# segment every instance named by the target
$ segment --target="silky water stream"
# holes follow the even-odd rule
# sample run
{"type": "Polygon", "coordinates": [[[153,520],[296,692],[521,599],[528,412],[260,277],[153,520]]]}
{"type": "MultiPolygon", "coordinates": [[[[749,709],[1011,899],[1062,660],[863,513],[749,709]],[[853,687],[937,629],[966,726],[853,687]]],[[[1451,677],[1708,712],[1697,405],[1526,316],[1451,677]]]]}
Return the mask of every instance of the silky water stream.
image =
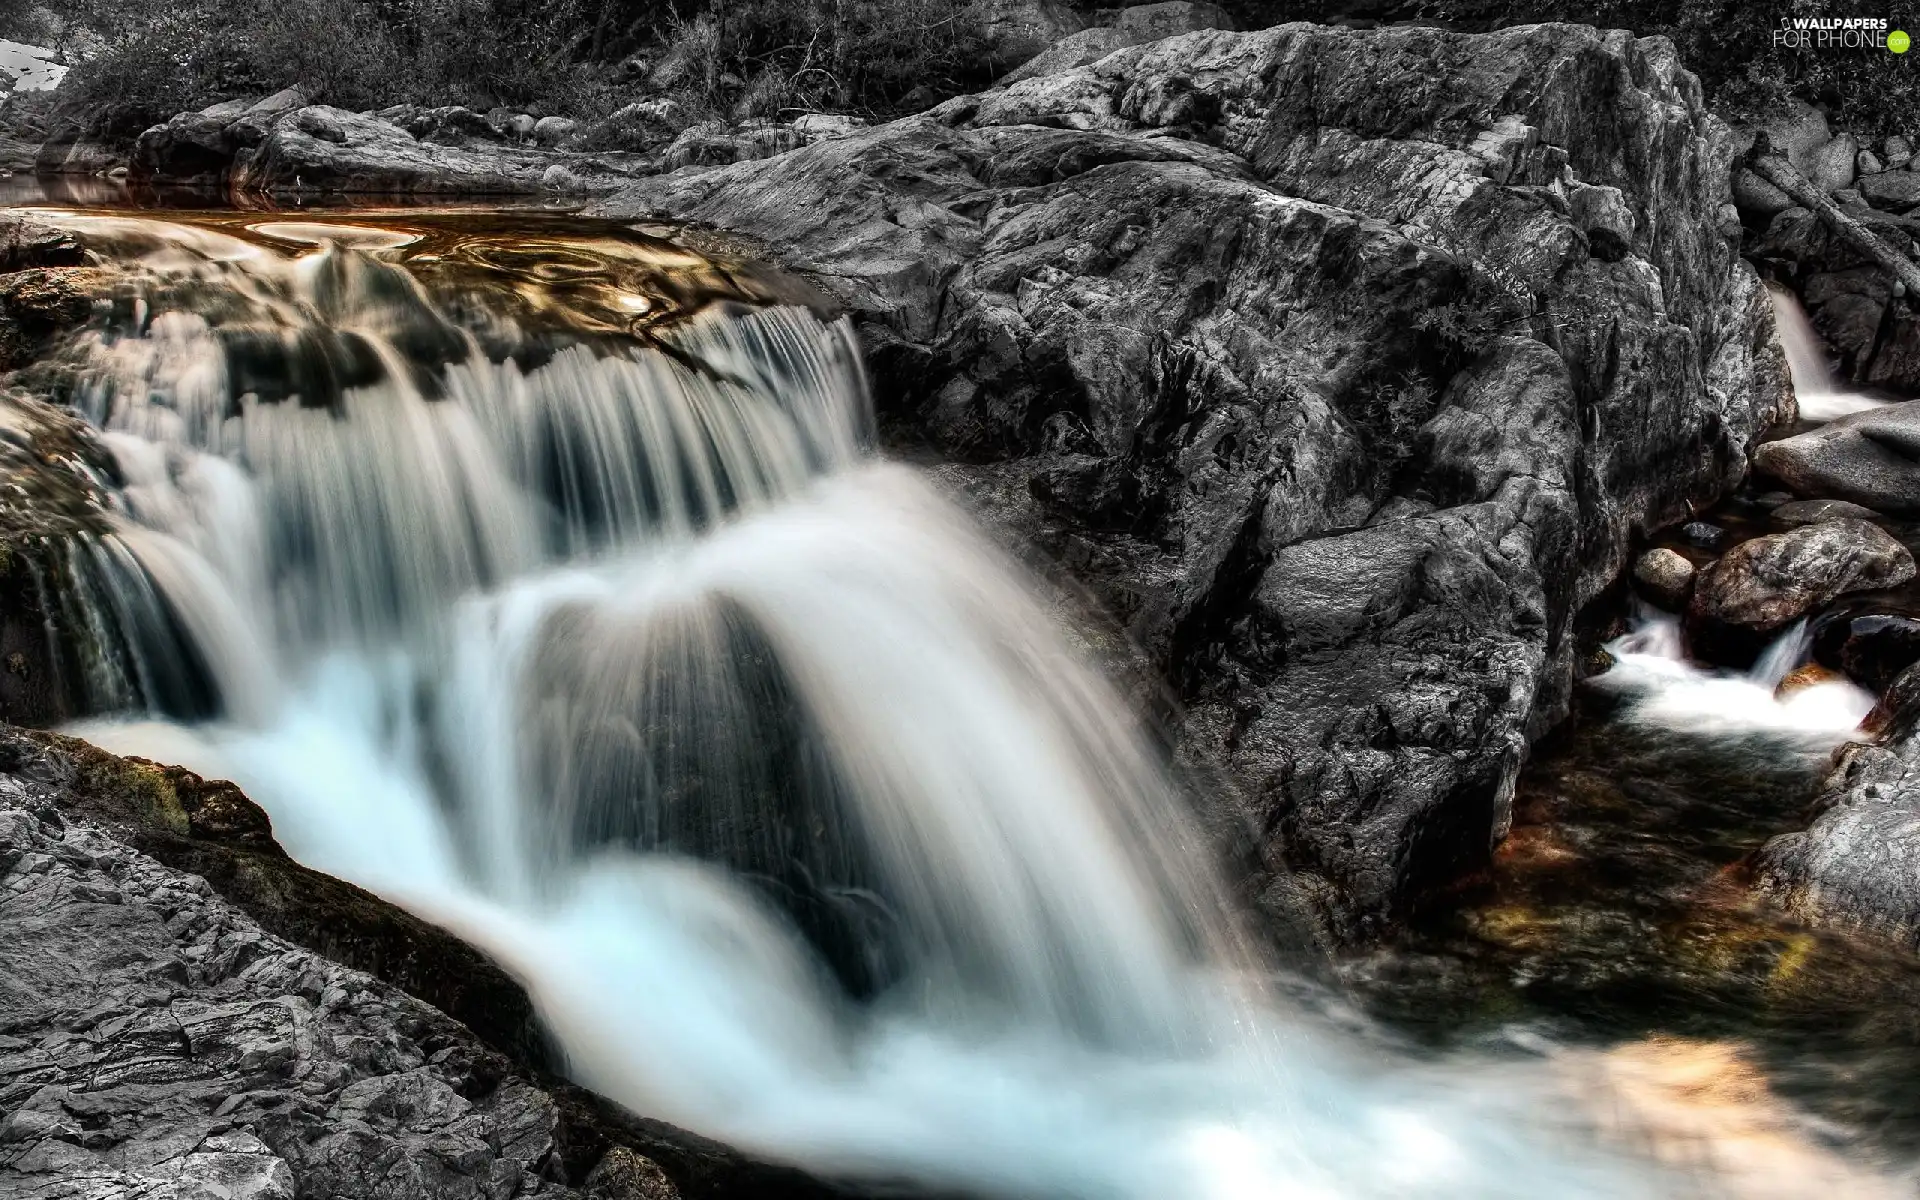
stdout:
{"type": "MultiPolygon", "coordinates": [[[[91,739],[235,780],[269,810],[290,853],[405,904],[486,948],[526,982],[576,1078],[640,1111],[824,1173],[986,1195],[1163,1198],[1895,1193],[1833,1149],[1737,1053],[1723,1064],[1749,1091],[1701,1103],[1697,1087],[1515,1003],[1480,1003],[1512,964],[1457,936],[1508,919],[1475,899],[1386,953],[1339,965],[1271,963],[1237,922],[1156,744],[1065,634],[1038,588],[921,474],[878,456],[857,343],[779,278],[618,227],[497,217],[145,218],[59,212],[118,265],[117,299],[55,365],[117,466],[110,533],[77,547],[75,576],[95,599],[91,739]]],[[[1644,1043],[1657,1019],[1606,1032],[1644,1043]]]]}

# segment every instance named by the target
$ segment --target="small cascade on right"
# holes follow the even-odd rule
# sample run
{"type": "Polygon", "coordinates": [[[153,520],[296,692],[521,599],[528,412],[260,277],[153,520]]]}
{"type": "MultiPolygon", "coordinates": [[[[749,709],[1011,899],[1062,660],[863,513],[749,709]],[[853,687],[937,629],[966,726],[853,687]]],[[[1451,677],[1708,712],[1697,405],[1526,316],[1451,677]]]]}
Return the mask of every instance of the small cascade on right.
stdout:
{"type": "Polygon", "coordinates": [[[1620,719],[1633,725],[1695,736],[1762,736],[1807,749],[1826,749],[1850,737],[1875,706],[1874,696],[1843,677],[1821,678],[1796,686],[1789,679],[1809,658],[1813,638],[1804,618],[1783,630],[1746,672],[1719,671],[1688,659],[1680,617],[1646,607],[1637,614],[1629,631],[1605,645],[1614,665],[1589,681],[1592,687],[1621,699],[1620,719]]]}
{"type": "Polygon", "coordinates": [[[1836,375],[1828,359],[1824,342],[1796,297],[1784,288],[1770,285],[1768,289],[1772,300],[1779,339],[1786,356],[1800,415],[1804,421],[1822,423],[1852,414],[1885,406],[1889,401],[1850,387],[1836,375]]]}

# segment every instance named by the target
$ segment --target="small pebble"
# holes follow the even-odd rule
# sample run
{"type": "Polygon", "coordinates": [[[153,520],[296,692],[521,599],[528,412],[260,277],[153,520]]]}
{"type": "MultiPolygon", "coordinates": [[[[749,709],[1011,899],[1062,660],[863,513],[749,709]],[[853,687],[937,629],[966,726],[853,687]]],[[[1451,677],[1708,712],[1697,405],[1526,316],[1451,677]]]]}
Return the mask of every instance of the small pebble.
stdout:
{"type": "Polygon", "coordinates": [[[1716,552],[1725,548],[1730,540],[1726,530],[1709,522],[1701,521],[1692,521],[1682,526],[1678,532],[1681,538],[1689,544],[1698,548],[1716,552]]]}

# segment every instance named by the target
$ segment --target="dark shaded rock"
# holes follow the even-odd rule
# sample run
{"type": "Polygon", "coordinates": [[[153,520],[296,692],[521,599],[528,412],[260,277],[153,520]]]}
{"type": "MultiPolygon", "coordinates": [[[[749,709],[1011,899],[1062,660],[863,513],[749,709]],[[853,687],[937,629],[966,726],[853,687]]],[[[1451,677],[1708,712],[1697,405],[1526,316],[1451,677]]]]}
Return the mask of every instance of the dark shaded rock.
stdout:
{"type": "Polygon", "coordinates": [[[1481,859],[1505,827],[1511,788],[1530,741],[1565,712],[1576,659],[1573,614],[1620,576],[1634,535],[1696,512],[1742,474],[1748,446],[1770,422],[1791,418],[1764,294],[1721,230],[1732,144],[1664,43],[1558,25],[1471,36],[1426,29],[1343,30],[1295,24],[1251,34],[1204,32],[1143,46],[763,161],[644,180],[597,207],[604,215],[684,219],[726,226],[818,281],[862,321],[888,426],[959,461],[945,476],[1082,580],[1184,693],[1181,753],[1239,786],[1219,824],[1247,828],[1266,873],[1286,872],[1340,935],[1364,935],[1425,886],[1481,859]],[[1593,195],[1582,226],[1563,197],[1579,186],[1619,191],[1593,195]]]}
{"type": "Polygon", "coordinates": [[[1772,217],[1795,207],[1795,201],[1783,191],[1748,168],[1740,167],[1734,173],[1731,193],[1733,201],[1742,212],[1761,217],[1772,217]]]}
{"type": "Polygon", "coordinates": [[[679,1200],[680,1193],[656,1164],[623,1146],[612,1147],[585,1179],[583,1190],[585,1200],[679,1200]]]}
{"type": "Polygon", "coordinates": [[[1786,529],[1840,519],[1882,520],[1882,515],[1869,508],[1843,500],[1795,500],[1772,507],[1769,519],[1786,529]]]}
{"type": "MultiPolygon", "coordinates": [[[[1883,269],[1805,208],[1792,207],[1776,215],[1752,250],[1776,278],[1797,292],[1816,330],[1827,343],[1843,377],[1853,382],[1898,392],[1920,392],[1920,321],[1909,304],[1892,304],[1891,283],[1883,269]]],[[[1920,235],[1920,218],[1855,207],[1848,214],[1897,250],[1913,255],[1920,235]]]]}
{"type": "Polygon", "coordinates": [[[1813,651],[1819,661],[1844,673],[1875,693],[1886,692],[1897,677],[1920,658],[1920,619],[1900,614],[1868,613],[1826,621],[1817,632],[1813,651]]]}
{"type": "Polygon", "coordinates": [[[1858,189],[1862,195],[1873,207],[1904,212],[1920,204],[1920,172],[1902,169],[1886,171],[1860,179],[1858,189]]]}
{"type": "Polygon", "coordinates": [[[1845,500],[1885,513],[1902,516],[1920,515],[1920,402],[1911,402],[1849,415],[1804,434],[1763,444],[1754,453],[1754,466],[1802,496],[1845,500]]]}
{"type": "Polygon", "coordinates": [[[47,725],[96,710],[87,691],[85,662],[99,651],[89,633],[88,615],[70,606],[76,544],[107,532],[107,498],[99,484],[113,477],[114,463],[82,420],[71,412],[19,392],[0,392],[0,721],[47,725]]]}
{"type": "MultiPolygon", "coordinates": [[[[134,177],[155,183],[215,186],[238,193],[443,193],[524,195],[549,190],[557,178],[570,190],[610,187],[631,169],[614,166],[613,157],[571,154],[522,145],[482,115],[463,108],[385,110],[420,134],[382,117],[306,103],[296,89],[241,107],[229,104],[178,116],[141,134],[133,155],[134,177]]],[[[547,147],[573,133],[572,123],[551,117],[528,133],[547,147]]]]}
{"type": "Polygon", "coordinates": [[[0,273],[39,267],[78,266],[85,261],[84,251],[79,241],[70,233],[41,224],[13,213],[0,212],[0,273]]]}
{"type": "Polygon", "coordinates": [[[85,323],[93,314],[95,297],[111,279],[110,273],[90,267],[38,267],[0,275],[0,370],[10,370],[31,360],[55,337],[85,323]]]}
{"type": "MultiPolygon", "coordinates": [[[[1798,918],[1814,924],[1875,934],[1920,948],[1920,857],[1920,741],[1913,736],[1913,712],[1903,711],[1881,719],[1888,727],[1888,740],[1879,744],[1851,744],[1842,749],[1815,805],[1819,815],[1808,830],[1773,837],[1756,854],[1752,862],[1755,887],[1798,918]]],[[[1909,702],[1920,698],[1920,671],[1909,670],[1903,678],[1917,681],[1905,690],[1909,702]]]]}
{"type": "Polygon", "coordinates": [[[131,146],[124,141],[100,139],[81,129],[67,129],[55,133],[40,145],[35,155],[32,169],[37,174],[67,174],[88,175],[101,174],[129,165],[131,146]]]}
{"type": "Polygon", "coordinates": [[[1721,626],[1737,626],[1760,634],[1775,631],[1842,594],[1894,586],[1912,579],[1916,569],[1911,552],[1879,527],[1863,520],[1844,518],[1753,539],[1738,545],[1701,572],[1688,611],[1690,625],[1709,631],[1721,626]]]}
{"type": "Polygon", "coordinates": [[[1722,527],[1706,521],[1689,521],[1681,526],[1678,531],[1680,537],[1691,546],[1711,552],[1717,552],[1725,548],[1730,540],[1727,531],[1722,527]]]}
{"type": "Polygon", "coordinates": [[[1088,18],[1056,0],[989,0],[984,16],[983,35],[990,64],[1002,70],[1024,63],[1062,38],[1086,28],[1089,23],[1088,18]]]}
{"type": "Polygon", "coordinates": [[[1646,597],[1660,608],[1672,612],[1684,608],[1694,585],[1696,569],[1685,557],[1670,549],[1656,548],[1645,553],[1635,562],[1633,575],[1646,597]]]}
{"type": "Polygon", "coordinates": [[[1140,42],[1152,41],[1191,32],[1210,30],[1234,30],[1236,26],[1230,15],[1220,6],[1198,0],[1164,0],[1158,3],[1136,5],[1119,9],[1112,22],[1113,27],[1140,42]]]}

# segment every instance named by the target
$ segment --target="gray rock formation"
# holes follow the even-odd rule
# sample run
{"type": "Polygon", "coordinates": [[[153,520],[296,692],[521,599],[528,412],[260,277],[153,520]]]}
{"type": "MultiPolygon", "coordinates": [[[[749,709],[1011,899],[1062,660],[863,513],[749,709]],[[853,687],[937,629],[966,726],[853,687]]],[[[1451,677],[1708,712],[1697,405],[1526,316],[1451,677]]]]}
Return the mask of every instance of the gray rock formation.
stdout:
{"type": "Polygon", "coordinates": [[[1116,50],[1184,33],[1213,29],[1231,30],[1236,27],[1230,15],[1216,5],[1188,0],[1166,0],[1162,2],[1106,11],[1112,20],[1062,36],[1002,79],[1002,85],[1047,76],[1096,62],[1116,50]]]}
{"type": "Polygon", "coordinates": [[[839,1194],[791,1171],[759,1165],[703,1140],[636,1117],[558,1081],[386,980],[341,964],[262,927],[261,914],[350,957],[384,945],[387,967],[444,989],[494,991],[489,1005],[525,1025],[531,1012],[516,986],[474,950],[361,892],[359,909],[338,902],[349,886],[304,871],[277,850],[264,814],[231,787],[57,739],[0,728],[0,1195],[28,1200],[136,1195],[201,1200],[385,1197],[425,1200],[536,1196],[647,1200],[675,1197],[822,1197],[839,1194]],[[302,906],[327,913],[299,925],[302,906]]]}
{"type": "Polygon", "coordinates": [[[1842,748],[1814,806],[1819,815],[1808,830],[1773,837],[1754,856],[1751,864],[1755,887],[1791,913],[1811,923],[1870,933],[1920,948],[1920,852],[1920,737],[1915,737],[1915,717],[1920,711],[1920,667],[1910,667],[1891,687],[1887,702],[1885,741],[1877,744],[1854,743],[1842,748]]]}
{"type": "Polygon", "coordinates": [[[1904,212],[1920,204],[1920,172],[1904,169],[1886,171],[1861,179],[1858,189],[1866,200],[1875,207],[1904,212]]]}
{"type": "Polygon", "coordinates": [[[1031,540],[1090,587],[1182,691],[1181,752],[1232,780],[1266,880],[1309,898],[1339,934],[1364,934],[1423,885],[1478,860],[1504,831],[1512,786],[1530,741],[1564,713],[1574,669],[1574,614],[1622,572],[1633,531],[1667,524],[1736,481],[1759,431],[1792,415],[1763,292],[1721,229],[1732,143],[1665,42],[1574,27],[1531,27],[1475,37],[1408,28],[1364,32],[1297,25],[1248,34],[1195,32],[766,160],[642,181],[598,206],[599,213],[703,221],[747,235],[839,297],[862,321],[891,428],[960,461],[948,474],[997,520],[1031,540]],[[1573,203],[1585,188],[1617,191],[1618,203],[1573,203]]]}
{"type": "MultiPolygon", "coordinates": [[[[1855,382],[1900,392],[1920,392],[1920,320],[1911,304],[1894,302],[1892,278],[1845,239],[1838,236],[1808,210],[1789,204],[1775,214],[1751,249],[1773,277],[1798,293],[1813,323],[1838,360],[1839,373],[1855,382]]],[[[1890,246],[1912,256],[1920,234],[1920,218],[1855,207],[1848,213],[1890,246]]]]}
{"type": "Polygon", "coordinates": [[[1850,415],[1803,434],[1767,443],[1755,450],[1754,466],[1805,497],[1846,500],[1882,512],[1905,516],[1920,514],[1920,402],[1910,402],[1850,415]]]}
{"type": "Polygon", "coordinates": [[[1892,587],[1914,578],[1915,562],[1907,548],[1875,524],[1856,518],[1839,518],[1745,541],[1701,571],[1688,612],[1689,623],[1739,626],[1762,634],[1777,630],[1843,594],[1892,587]]]}
{"type": "Polygon", "coordinates": [[[1920,619],[1897,612],[1872,611],[1871,606],[1866,610],[1823,621],[1815,639],[1814,653],[1821,664],[1840,671],[1875,693],[1892,695],[1894,681],[1920,658],[1920,619]]]}
{"type": "Polygon", "coordinates": [[[1872,521],[1883,519],[1882,515],[1869,508],[1843,500],[1796,500],[1776,505],[1769,514],[1769,520],[1784,528],[1793,528],[1846,518],[1872,521]]]}
{"type": "Polygon", "coordinates": [[[542,148],[522,145],[470,110],[388,110],[420,133],[382,117],[307,103],[295,88],[255,103],[235,102],[177,116],[144,132],[136,143],[132,164],[134,178],[161,184],[189,185],[267,194],[356,193],[527,194],[550,190],[549,169],[561,165],[574,188],[607,190],[642,167],[629,157],[564,153],[551,148],[573,132],[572,123],[551,117],[528,130],[542,148]]]}

